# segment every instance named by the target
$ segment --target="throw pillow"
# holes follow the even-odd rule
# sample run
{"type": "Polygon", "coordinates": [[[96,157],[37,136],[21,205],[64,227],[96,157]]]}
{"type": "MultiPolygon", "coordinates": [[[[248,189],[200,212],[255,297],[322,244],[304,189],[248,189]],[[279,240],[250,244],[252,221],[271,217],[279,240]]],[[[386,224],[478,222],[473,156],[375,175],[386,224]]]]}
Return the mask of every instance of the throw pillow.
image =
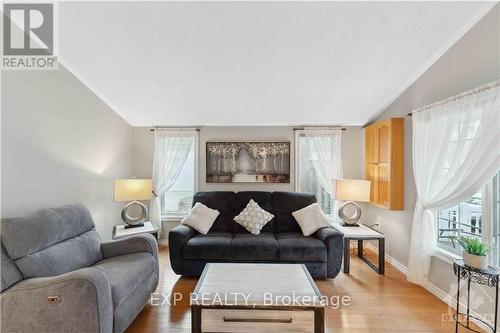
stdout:
{"type": "Polygon", "coordinates": [[[314,203],[297,211],[291,213],[298,223],[304,235],[305,236],[309,236],[316,232],[318,229],[331,226],[330,222],[322,210],[318,203],[314,203]]]}
{"type": "Polygon", "coordinates": [[[260,234],[260,232],[264,225],[272,219],[274,215],[261,208],[253,199],[250,199],[245,209],[238,214],[234,219],[237,223],[241,225],[251,233],[256,235],[260,234]]]}
{"type": "Polygon", "coordinates": [[[219,214],[219,211],[212,209],[201,203],[197,202],[191,209],[186,217],[181,220],[181,224],[183,224],[191,227],[197,231],[202,234],[207,234],[219,214]]]}

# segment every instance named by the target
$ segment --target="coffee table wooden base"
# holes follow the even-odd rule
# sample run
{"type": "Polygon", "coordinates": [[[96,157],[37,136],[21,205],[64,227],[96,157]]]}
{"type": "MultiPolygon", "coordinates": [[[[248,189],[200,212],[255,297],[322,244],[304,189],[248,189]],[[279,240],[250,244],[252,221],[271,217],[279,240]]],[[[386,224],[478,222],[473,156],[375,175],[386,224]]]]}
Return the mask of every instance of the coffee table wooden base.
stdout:
{"type": "Polygon", "coordinates": [[[314,308],[280,307],[282,308],[270,307],[266,308],[262,307],[257,308],[239,307],[215,307],[191,306],[192,324],[192,333],[211,332],[238,332],[244,332],[267,333],[276,332],[299,333],[324,333],[324,308],[314,308]]]}

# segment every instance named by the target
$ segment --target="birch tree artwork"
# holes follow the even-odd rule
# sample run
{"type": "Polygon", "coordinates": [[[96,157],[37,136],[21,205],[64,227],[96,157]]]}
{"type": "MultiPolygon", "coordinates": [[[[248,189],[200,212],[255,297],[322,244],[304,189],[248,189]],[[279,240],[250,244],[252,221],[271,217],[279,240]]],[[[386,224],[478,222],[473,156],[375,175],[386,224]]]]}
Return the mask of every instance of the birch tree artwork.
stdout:
{"type": "Polygon", "coordinates": [[[239,183],[243,182],[280,183],[290,183],[290,142],[206,142],[206,179],[207,183],[239,183]]]}

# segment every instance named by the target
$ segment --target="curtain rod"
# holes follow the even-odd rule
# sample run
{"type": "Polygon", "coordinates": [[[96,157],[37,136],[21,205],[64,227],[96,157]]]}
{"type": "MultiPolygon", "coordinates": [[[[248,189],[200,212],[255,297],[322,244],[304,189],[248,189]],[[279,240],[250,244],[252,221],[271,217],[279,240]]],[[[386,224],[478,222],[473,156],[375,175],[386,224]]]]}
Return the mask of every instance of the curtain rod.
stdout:
{"type": "MultiPolygon", "coordinates": [[[[149,128],[151,132],[158,131],[200,131],[200,128],[178,128],[158,127],[149,128]]],[[[302,130],[303,130],[307,128],[311,128],[320,130],[322,129],[326,130],[331,129],[339,129],[343,131],[344,131],[348,130],[346,128],[336,127],[321,127],[317,126],[319,127],[297,127],[293,128],[293,131],[302,130]]]]}
{"type": "Polygon", "coordinates": [[[497,81],[490,82],[480,86],[464,92],[458,94],[434,103],[415,109],[411,112],[406,115],[411,117],[413,113],[415,113],[427,110],[433,107],[454,101],[461,99],[465,97],[480,93],[487,90],[498,87],[500,86],[500,80],[495,80],[497,81]]]}
{"type": "Polygon", "coordinates": [[[293,130],[294,131],[309,129],[324,130],[335,129],[339,129],[343,131],[345,131],[348,129],[336,126],[307,126],[305,127],[294,127],[293,130]]]}
{"type": "Polygon", "coordinates": [[[151,133],[152,132],[157,131],[200,131],[200,128],[179,128],[171,127],[173,128],[165,127],[152,127],[154,128],[150,128],[151,133]]]}

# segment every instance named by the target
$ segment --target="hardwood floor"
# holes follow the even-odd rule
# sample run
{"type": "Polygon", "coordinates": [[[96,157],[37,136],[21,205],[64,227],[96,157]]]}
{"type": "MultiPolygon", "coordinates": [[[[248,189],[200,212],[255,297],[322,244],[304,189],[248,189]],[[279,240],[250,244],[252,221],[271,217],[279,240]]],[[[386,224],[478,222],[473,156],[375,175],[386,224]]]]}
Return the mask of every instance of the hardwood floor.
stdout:
{"type": "MultiPolygon", "coordinates": [[[[454,332],[454,326],[451,316],[452,310],[444,303],[423,288],[407,282],[404,275],[387,263],[385,275],[378,275],[357,257],[351,257],[351,273],[347,275],[342,273],[332,280],[316,280],[318,287],[323,295],[332,296],[350,296],[351,304],[335,309],[327,307],[325,313],[325,332],[346,333],[389,332],[454,332]],[[443,315],[451,322],[443,321],[443,315]]],[[[177,332],[190,332],[191,320],[189,301],[189,293],[194,290],[197,279],[177,276],[170,267],[167,247],[160,247],[160,282],[157,291],[169,295],[175,292],[183,294],[183,299],[176,304],[159,306],[147,305],[126,332],[130,333],[177,332]]],[[[173,296],[168,300],[173,303],[173,296]]]]}

